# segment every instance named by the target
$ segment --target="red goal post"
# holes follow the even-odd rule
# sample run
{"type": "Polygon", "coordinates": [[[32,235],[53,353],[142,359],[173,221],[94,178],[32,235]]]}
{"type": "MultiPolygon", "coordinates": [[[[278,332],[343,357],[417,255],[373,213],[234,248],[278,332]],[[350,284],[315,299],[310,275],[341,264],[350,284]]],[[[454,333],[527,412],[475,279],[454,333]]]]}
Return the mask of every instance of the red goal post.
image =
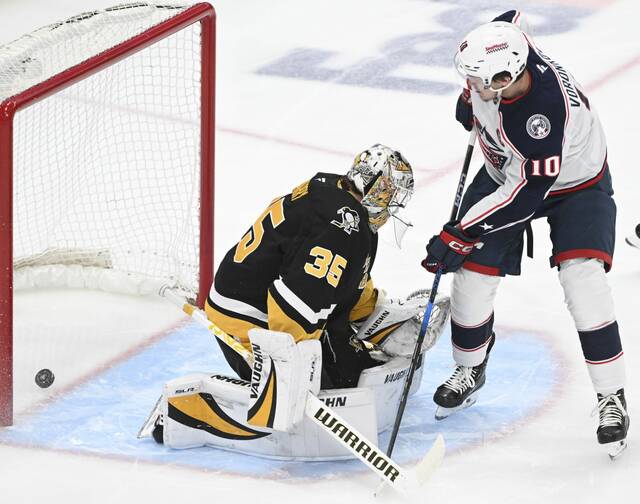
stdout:
{"type": "Polygon", "coordinates": [[[11,425],[13,418],[13,296],[18,282],[31,287],[62,286],[97,288],[144,293],[158,284],[170,284],[202,306],[213,278],[214,115],[215,99],[215,11],[209,3],[182,5],[138,2],[85,13],[42,28],[0,48],[0,425],[11,425]]]}

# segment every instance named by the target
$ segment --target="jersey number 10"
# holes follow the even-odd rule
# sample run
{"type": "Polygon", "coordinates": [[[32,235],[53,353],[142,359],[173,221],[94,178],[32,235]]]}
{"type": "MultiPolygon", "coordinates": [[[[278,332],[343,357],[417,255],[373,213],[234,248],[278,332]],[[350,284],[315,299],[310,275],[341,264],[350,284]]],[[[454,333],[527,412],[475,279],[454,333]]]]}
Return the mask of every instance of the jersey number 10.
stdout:
{"type": "Polygon", "coordinates": [[[555,177],[559,174],[560,170],[560,156],[556,155],[543,160],[544,166],[542,169],[541,165],[541,160],[531,160],[532,164],[532,169],[531,174],[534,176],[540,176],[555,177]]]}

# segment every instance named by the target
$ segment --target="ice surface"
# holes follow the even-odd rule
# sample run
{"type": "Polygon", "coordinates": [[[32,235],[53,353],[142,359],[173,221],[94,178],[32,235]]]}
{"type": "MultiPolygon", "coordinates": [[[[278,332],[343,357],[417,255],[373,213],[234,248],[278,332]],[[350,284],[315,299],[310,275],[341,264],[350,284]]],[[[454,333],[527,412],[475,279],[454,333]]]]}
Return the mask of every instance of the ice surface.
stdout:
{"type": "MultiPolygon", "coordinates": [[[[323,2],[222,0],[214,4],[218,12],[216,226],[215,256],[219,259],[276,194],[284,194],[317,171],[345,171],[356,151],[379,141],[401,150],[415,168],[418,188],[407,212],[415,227],[406,235],[401,252],[393,246],[392,230],[384,227],[373,279],[395,297],[429,286],[432,280],[419,266],[426,240],[448,216],[467,135],[454,120],[453,72],[447,65],[464,30],[515,5],[533,16],[536,42],[582,81],[605,126],[618,208],[618,246],[609,280],[613,289],[628,369],[627,399],[634,419],[640,402],[639,308],[640,253],[623,242],[640,218],[635,147],[639,138],[637,88],[640,77],[640,42],[635,35],[640,5],[633,1],[521,1],[327,0],[323,2]]],[[[294,502],[369,502],[377,481],[355,463],[317,464],[276,463],[207,450],[174,453],[131,437],[153,404],[161,382],[170,376],[224,366],[213,342],[189,324],[164,334],[178,319],[165,304],[145,301],[143,312],[123,309],[133,300],[111,300],[126,323],[114,338],[86,344],[80,327],[70,329],[78,357],[69,368],[69,381],[56,368],[56,345],[52,343],[40,353],[61,380],[20,407],[17,425],[0,433],[0,502],[174,502],[178,500],[294,502]]],[[[429,395],[451,367],[447,333],[430,354],[420,395],[411,402],[396,449],[399,459],[409,466],[419,450],[427,448],[435,432],[442,432],[451,450],[418,502],[433,502],[586,503],[635,498],[640,461],[633,421],[626,453],[613,465],[596,443],[594,419],[589,417],[595,398],[555,271],[548,268],[550,250],[546,222],[535,222],[535,260],[523,260],[523,277],[504,280],[495,303],[498,340],[489,366],[487,387],[476,406],[435,425],[429,395]]],[[[0,4],[0,43],[9,41],[29,30],[90,8],[111,5],[114,0],[40,2],[36,0],[5,1],[0,4]]],[[[98,301],[85,297],[78,306],[109,321],[98,301]]],[[[26,299],[25,312],[37,317],[44,295],[26,299]]],[[[384,502],[401,502],[391,491],[379,498],[384,502]]],[[[50,324],[57,324],[55,309],[46,312],[50,324]]],[[[450,281],[445,276],[440,288],[446,291],[450,281]]]]}

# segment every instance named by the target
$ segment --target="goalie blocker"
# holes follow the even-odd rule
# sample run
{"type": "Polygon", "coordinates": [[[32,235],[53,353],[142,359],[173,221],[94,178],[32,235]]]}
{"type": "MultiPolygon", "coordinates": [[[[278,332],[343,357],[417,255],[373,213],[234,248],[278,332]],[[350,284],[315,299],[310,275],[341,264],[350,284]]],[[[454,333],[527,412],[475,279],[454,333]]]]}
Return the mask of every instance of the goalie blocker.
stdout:
{"type": "MultiPolygon", "coordinates": [[[[356,388],[319,390],[321,362],[320,345],[316,339],[295,344],[289,334],[257,329],[249,331],[254,358],[251,382],[218,374],[196,374],[176,379],[165,384],[162,396],[141,430],[139,437],[149,437],[153,432],[155,440],[177,449],[210,446],[269,458],[311,460],[325,460],[353,458],[344,446],[322,431],[328,429],[340,437],[348,434],[347,429],[329,415],[312,418],[304,415],[307,392],[311,392],[370,440],[376,446],[351,446],[357,450],[365,450],[375,460],[378,433],[388,429],[392,426],[410,363],[409,357],[401,355],[390,356],[384,352],[372,351],[382,364],[362,371],[356,388]]],[[[413,332],[413,344],[418,333],[414,329],[417,314],[424,308],[424,291],[402,302],[379,299],[379,307],[360,327],[358,338],[366,340],[384,334],[377,343],[369,341],[369,347],[393,342],[393,334],[397,332],[400,339],[386,348],[402,349],[413,332]],[[399,331],[405,324],[397,322],[403,317],[408,326],[399,331]]],[[[433,328],[423,351],[433,345],[442,331],[448,315],[448,298],[442,297],[432,318],[433,328]]],[[[421,364],[416,373],[410,393],[416,393],[424,370],[421,364]]]]}

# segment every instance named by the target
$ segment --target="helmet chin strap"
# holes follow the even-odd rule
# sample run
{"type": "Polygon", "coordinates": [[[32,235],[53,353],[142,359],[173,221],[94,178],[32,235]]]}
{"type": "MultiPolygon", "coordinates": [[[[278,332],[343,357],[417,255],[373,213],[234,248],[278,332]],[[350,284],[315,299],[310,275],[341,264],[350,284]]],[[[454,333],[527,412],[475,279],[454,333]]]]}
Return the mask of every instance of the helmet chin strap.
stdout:
{"type": "Polygon", "coordinates": [[[509,82],[509,83],[502,87],[498,89],[493,89],[490,85],[489,89],[493,90],[492,91],[496,92],[496,100],[501,100],[503,91],[510,87],[511,85],[515,83],[517,79],[516,78],[512,78],[509,82]]]}

